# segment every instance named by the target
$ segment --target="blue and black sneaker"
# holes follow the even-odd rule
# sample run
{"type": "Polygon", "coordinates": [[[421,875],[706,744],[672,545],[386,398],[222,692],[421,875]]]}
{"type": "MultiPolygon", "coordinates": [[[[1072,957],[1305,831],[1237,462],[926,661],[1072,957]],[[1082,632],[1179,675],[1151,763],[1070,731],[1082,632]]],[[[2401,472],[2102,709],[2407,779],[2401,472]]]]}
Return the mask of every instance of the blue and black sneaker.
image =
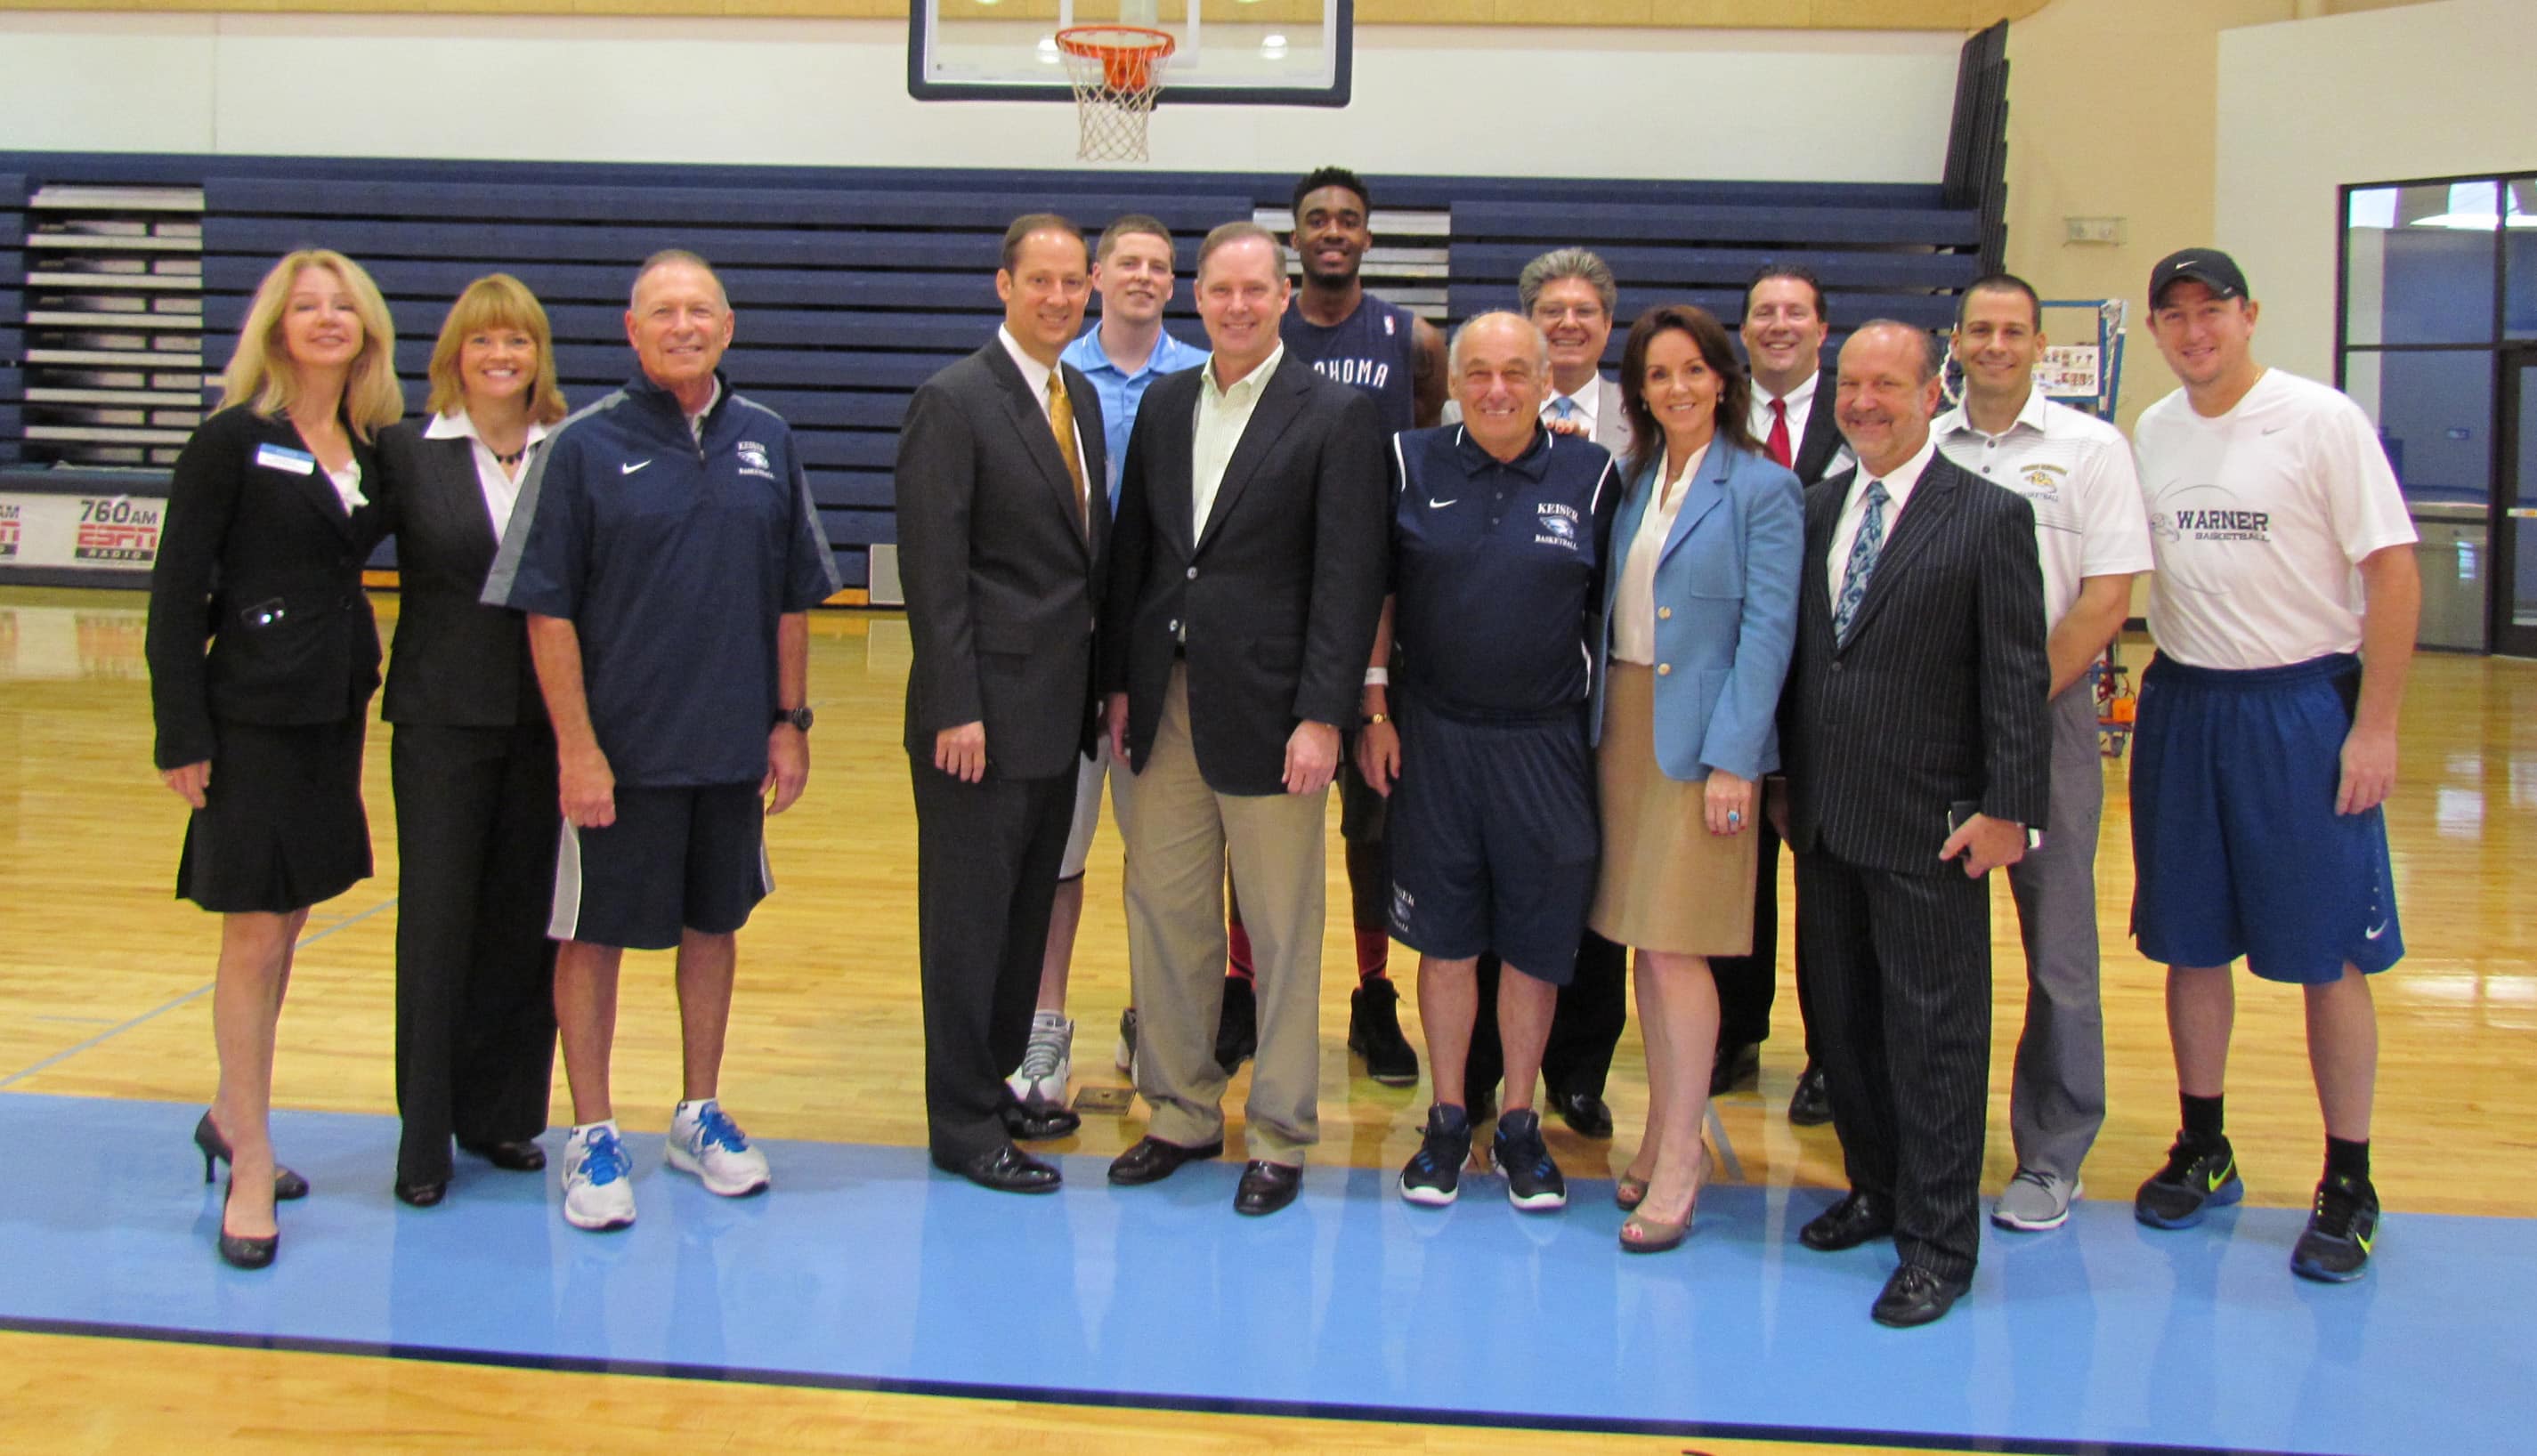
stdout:
{"type": "Polygon", "coordinates": [[[2291,1267],[2295,1275],[2319,1282],[2344,1283],[2359,1279],[2365,1273],[2378,1227],[2379,1203],[2370,1181],[2331,1173],[2317,1187],[2309,1224],[2293,1249],[2291,1267]]]}
{"type": "Polygon", "coordinates": [[[1398,1182],[1403,1200],[1422,1205],[1440,1207],[1452,1204],[1458,1196],[1461,1171],[1470,1155],[1471,1126],[1464,1108],[1439,1103],[1431,1108],[1420,1149],[1404,1166],[1398,1182]]]}
{"type": "Polygon", "coordinates": [[[2232,1205],[2243,1199],[2244,1189],[2234,1163],[2234,1154],[2225,1136],[2208,1146],[2180,1135],[2171,1149],[2164,1169],[2141,1185],[2135,1196],[2135,1220],[2150,1227],[2172,1230],[2187,1228],[2199,1223],[2209,1207],[2232,1205]]]}
{"type": "Polygon", "coordinates": [[[1538,1114],[1530,1108],[1505,1111],[1499,1118],[1492,1148],[1492,1165],[1506,1176],[1509,1200],[1517,1209],[1528,1212],[1548,1212],[1563,1209],[1567,1199],[1564,1178],[1542,1140],[1538,1114]]]}

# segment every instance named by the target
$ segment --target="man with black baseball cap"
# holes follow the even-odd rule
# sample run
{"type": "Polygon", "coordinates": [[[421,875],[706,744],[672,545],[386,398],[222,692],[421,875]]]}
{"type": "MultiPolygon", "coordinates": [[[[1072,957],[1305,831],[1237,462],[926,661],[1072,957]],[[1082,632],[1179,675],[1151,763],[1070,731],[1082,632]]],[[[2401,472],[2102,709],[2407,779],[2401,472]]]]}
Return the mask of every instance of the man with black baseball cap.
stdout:
{"type": "Polygon", "coordinates": [[[2167,1000],[2183,1125],[2164,1167],[2138,1189],[2135,1218],[2152,1228],[2182,1229],[2244,1193],[2222,1121],[2223,1081],[2235,1010],[2231,964],[2243,956],[2256,978],[2304,985],[2310,1063],[2326,1126],[2325,1170],[2291,1265],[2304,1278],[2344,1283],[2364,1274],[2380,1214],[2368,1160],[2377,1034],[2367,976],[2389,969],[2403,955],[2382,810],[2397,769],[2396,725],[2421,601],[2410,515],[2373,424],[2340,391],[2256,364],[2249,351],[2259,310],[2238,266],[2226,253],[2201,247],[2173,254],[2154,268],[2149,296],[2153,337],[2184,387],[2144,411],[2134,432],[2156,561],[2148,614],[2159,655],[2143,675],[2130,780],[2136,876],[2132,928],[2141,953],[2170,967],[2167,1000]]]}

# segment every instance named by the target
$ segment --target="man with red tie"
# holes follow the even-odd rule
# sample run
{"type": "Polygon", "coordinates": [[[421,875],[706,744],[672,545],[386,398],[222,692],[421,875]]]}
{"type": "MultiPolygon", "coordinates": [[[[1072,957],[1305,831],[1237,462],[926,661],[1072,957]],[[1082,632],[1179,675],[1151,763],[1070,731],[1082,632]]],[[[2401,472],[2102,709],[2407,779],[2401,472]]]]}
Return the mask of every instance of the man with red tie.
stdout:
{"type": "MultiPolygon", "coordinates": [[[[1740,327],[1752,383],[1749,428],[1775,462],[1791,470],[1807,487],[1853,464],[1834,417],[1832,372],[1819,361],[1830,325],[1821,282],[1807,269],[1793,264],[1771,264],[1756,274],[1746,289],[1740,327]]],[[[1759,1043],[1768,1037],[1777,980],[1779,836],[1766,824],[1761,827],[1752,954],[1711,959],[1721,1005],[1719,1045],[1713,1067],[1713,1097],[1759,1075],[1759,1043]]],[[[1831,1110],[1799,967],[1798,995],[1806,1042],[1806,1062],[1789,1104],[1790,1121],[1807,1127],[1830,1121],[1831,1110]]]]}

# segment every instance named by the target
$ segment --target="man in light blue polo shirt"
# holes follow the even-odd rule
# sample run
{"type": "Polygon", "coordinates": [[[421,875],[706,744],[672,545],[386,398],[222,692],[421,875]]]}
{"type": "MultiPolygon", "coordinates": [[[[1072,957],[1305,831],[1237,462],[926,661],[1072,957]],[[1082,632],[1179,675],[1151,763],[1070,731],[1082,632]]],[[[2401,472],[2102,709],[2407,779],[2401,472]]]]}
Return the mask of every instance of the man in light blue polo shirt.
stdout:
{"type": "MultiPolygon", "coordinates": [[[[1091,281],[1102,301],[1099,322],[1067,347],[1061,357],[1090,380],[1099,399],[1106,437],[1107,486],[1113,508],[1117,506],[1122,468],[1139,402],[1155,379],[1204,363],[1208,351],[1184,343],[1163,329],[1163,312],[1174,291],[1174,244],[1167,227],[1153,217],[1130,213],[1112,222],[1099,240],[1091,281]]],[[[1084,871],[1105,777],[1110,781],[1114,816],[1125,830],[1130,775],[1110,775],[1111,756],[1106,741],[1081,763],[1073,822],[1050,921],[1038,1003],[1023,1063],[1008,1081],[1026,1108],[1067,1105],[1073,1025],[1064,1012],[1072,954],[1082,913],[1084,871]]],[[[1133,1015],[1124,1013],[1117,1064],[1127,1071],[1133,1054],[1133,1015]]]]}

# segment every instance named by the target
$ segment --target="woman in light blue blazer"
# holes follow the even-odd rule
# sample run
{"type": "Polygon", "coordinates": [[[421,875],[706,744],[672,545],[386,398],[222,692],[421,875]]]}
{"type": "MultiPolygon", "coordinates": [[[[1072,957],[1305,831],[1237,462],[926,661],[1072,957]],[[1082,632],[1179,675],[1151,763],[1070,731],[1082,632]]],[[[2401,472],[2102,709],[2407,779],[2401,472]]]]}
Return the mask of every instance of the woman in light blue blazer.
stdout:
{"type": "Polygon", "coordinates": [[[1683,1241],[1708,1165],[1701,1135],[1720,1014],[1708,958],[1751,951],[1759,780],[1779,765],[1775,715],[1794,637],[1803,529],[1801,489],[1792,474],[1769,460],[1747,427],[1749,385],[1720,322],[1696,306],[1666,305],[1641,315],[1626,341],[1620,383],[1635,441],[1624,471],[1630,482],[1614,525],[1594,714],[1603,836],[1593,930],[1638,952],[1636,985],[1652,1094],[1646,1134],[1615,1194],[1632,1213],[1619,1234],[1624,1250],[1655,1253],[1683,1241]]]}

